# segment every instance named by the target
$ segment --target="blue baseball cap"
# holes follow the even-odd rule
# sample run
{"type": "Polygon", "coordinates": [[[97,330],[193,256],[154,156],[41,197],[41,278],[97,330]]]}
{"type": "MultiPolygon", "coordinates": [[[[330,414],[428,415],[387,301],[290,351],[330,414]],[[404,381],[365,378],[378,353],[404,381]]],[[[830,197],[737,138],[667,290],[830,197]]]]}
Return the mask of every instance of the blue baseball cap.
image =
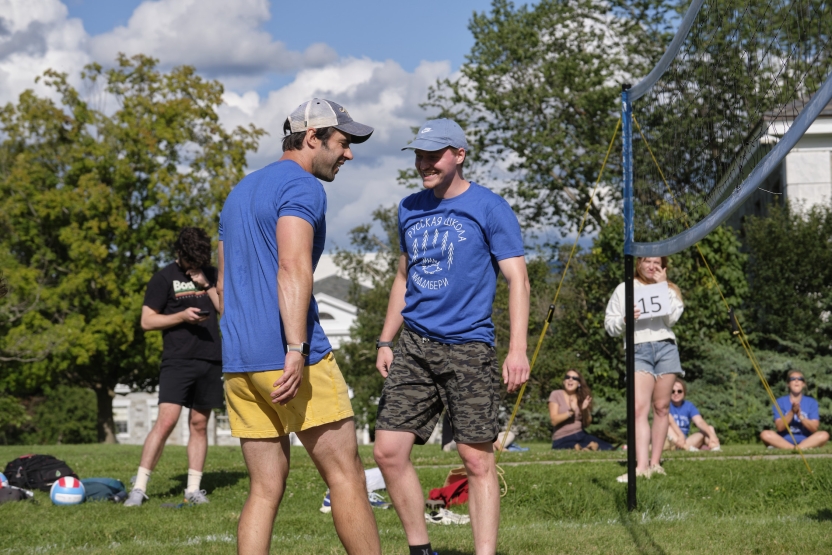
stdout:
{"type": "Polygon", "coordinates": [[[427,121],[419,130],[414,140],[401,150],[416,149],[427,151],[437,151],[447,147],[469,149],[465,135],[461,127],[455,122],[449,119],[443,118],[427,121]]]}

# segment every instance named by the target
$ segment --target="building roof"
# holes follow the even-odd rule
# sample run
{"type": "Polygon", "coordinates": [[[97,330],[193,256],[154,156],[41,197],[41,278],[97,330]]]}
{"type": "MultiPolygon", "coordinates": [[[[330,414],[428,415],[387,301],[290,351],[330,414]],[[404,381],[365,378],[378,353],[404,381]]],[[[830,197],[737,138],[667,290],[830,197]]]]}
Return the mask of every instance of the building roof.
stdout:
{"type": "MultiPolygon", "coordinates": [[[[313,282],[313,296],[321,293],[325,294],[345,302],[350,303],[349,295],[351,286],[350,280],[344,278],[336,275],[331,275],[327,277],[313,282]]],[[[362,291],[367,291],[367,287],[361,286],[362,291]]]]}

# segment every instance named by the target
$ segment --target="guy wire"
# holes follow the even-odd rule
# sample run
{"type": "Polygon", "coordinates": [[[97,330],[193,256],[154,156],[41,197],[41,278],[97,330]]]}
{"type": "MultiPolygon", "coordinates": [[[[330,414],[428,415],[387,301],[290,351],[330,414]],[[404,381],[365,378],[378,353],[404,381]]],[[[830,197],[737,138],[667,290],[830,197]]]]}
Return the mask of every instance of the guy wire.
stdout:
{"type": "MultiPolygon", "coordinates": [[[[546,319],[535,348],[530,365],[530,375],[534,367],[544,339],[552,319],[560,292],[567,272],[578,245],[579,240],[598,188],[606,165],[614,145],[618,130],[621,124],[621,116],[617,122],[597,179],[590,198],[578,229],[577,235],[564,268],[552,302],[549,307],[546,319]]],[[[495,456],[496,463],[499,463],[500,457],[505,448],[505,443],[516,416],[528,382],[525,382],[521,387],[499,449],[495,456]]]]}
{"type": "MultiPolygon", "coordinates": [[[[762,372],[759,364],[740,323],[738,317],[734,314],[734,319],[737,325],[739,333],[737,335],[754,369],[757,374],[781,419],[785,422],[784,416],[769,385],[762,372]]],[[[634,114],[633,120],[655,165],[660,176],[667,188],[675,205],[682,214],[685,225],[689,228],[687,214],[678,203],[652,150],[634,114]]],[[[726,308],[730,314],[731,309],[712,270],[698,243],[695,244],[697,250],[726,308]]],[[[793,435],[789,426],[785,426],[809,473],[814,474],[803,452],[793,435]]]]}

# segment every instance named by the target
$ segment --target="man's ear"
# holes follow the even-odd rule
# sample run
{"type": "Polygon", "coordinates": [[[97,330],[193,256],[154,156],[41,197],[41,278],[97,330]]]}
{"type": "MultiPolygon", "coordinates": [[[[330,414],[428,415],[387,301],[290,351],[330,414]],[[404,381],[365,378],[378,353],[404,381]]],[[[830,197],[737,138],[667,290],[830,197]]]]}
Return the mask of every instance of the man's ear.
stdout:
{"type": "Polygon", "coordinates": [[[311,149],[315,149],[319,147],[321,143],[320,139],[317,136],[316,130],[311,128],[306,130],[305,140],[304,141],[311,149]]]}

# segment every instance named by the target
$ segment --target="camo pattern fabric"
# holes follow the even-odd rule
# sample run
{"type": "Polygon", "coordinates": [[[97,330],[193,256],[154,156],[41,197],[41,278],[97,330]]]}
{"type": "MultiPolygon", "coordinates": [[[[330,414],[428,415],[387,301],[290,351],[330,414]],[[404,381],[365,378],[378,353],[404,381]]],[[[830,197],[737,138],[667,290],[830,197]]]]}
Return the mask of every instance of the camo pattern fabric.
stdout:
{"type": "Polygon", "coordinates": [[[497,438],[500,376],[494,347],[485,343],[445,344],[421,337],[405,327],[394,349],[394,357],[379,403],[375,430],[409,431],[416,435],[416,444],[424,444],[429,438],[441,415],[443,407],[447,408],[453,429],[453,437],[458,444],[491,443],[497,438]]]}

